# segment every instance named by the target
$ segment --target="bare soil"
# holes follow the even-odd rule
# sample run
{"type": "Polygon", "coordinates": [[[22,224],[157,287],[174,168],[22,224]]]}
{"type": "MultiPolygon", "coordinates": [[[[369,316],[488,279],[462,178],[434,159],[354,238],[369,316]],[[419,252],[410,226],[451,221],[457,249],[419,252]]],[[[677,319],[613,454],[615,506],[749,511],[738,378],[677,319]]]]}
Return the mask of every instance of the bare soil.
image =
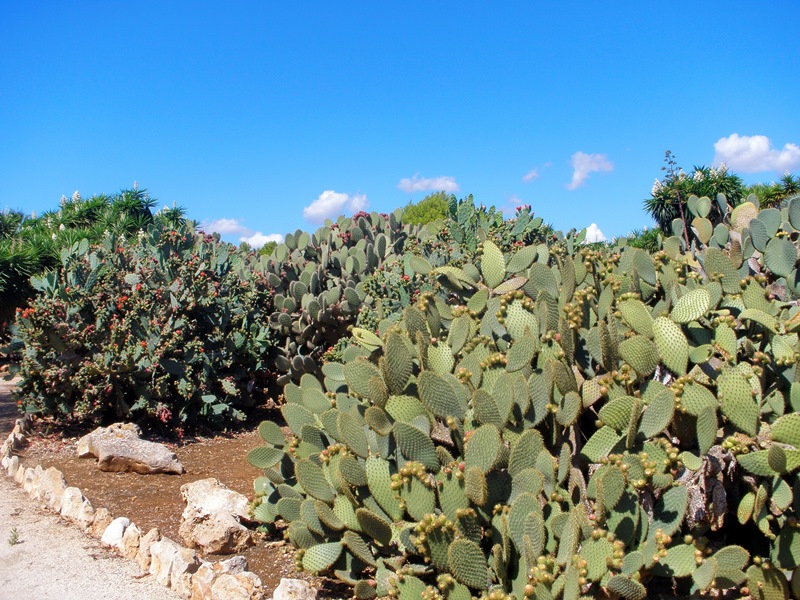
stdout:
{"type": "MultiPolygon", "coordinates": [[[[24,449],[20,457],[25,465],[41,464],[42,468],[55,467],[63,472],[68,485],[78,487],[94,506],[107,508],[113,516],[126,516],[144,531],[157,526],[162,534],[184,544],[178,532],[185,503],[180,492],[181,485],[212,476],[231,489],[252,498],[254,480],[260,473],[246,461],[247,452],[262,444],[256,430],[251,430],[223,436],[190,439],[181,444],[167,444],[178,456],[187,471],[182,475],[146,475],[102,472],[97,468],[95,459],[78,459],[76,452],[77,437],[69,437],[54,424],[45,420],[37,422],[28,447],[24,449]]],[[[271,594],[283,577],[306,579],[320,590],[319,598],[338,598],[351,596],[349,589],[333,581],[309,576],[296,570],[292,547],[279,538],[265,538],[245,552],[250,570],[260,577],[267,592],[271,594]]],[[[0,379],[0,434],[7,435],[18,416],[16,404],[10,397],[12,383],[0,379]]],[[[208,556],[210,560],[225,559],[219,556],[208,556]]]]}

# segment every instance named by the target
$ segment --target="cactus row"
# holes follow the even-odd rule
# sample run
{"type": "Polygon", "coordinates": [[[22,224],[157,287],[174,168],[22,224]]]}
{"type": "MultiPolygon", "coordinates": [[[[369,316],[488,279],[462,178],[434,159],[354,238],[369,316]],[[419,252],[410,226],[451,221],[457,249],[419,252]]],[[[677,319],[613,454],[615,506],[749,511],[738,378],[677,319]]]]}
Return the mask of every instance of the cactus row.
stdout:
{"type": "MultiPolygon", "coordinates": [[[[448,242],[463,251],[436,249],[451,258],[444,265],[423,252],[411,267],[421,282],[419,296],[399,313],[377,318],[375,328],[353,328],[340,356],[321,365],[319,377],[307,373],[285,385],[281,421],[261,424],[263,443],[248,458],[264,474],[255,481],[254,515],[294,544],[298,565],[311,572],[329,573],[353,585],[358,599],[389,595],[404,598],[541,598],[618,597],[643,600],[648,594],[705,595],[734,591],[761,597],[788,597],[800,577],[800,536],[797,525],[800,449],[800,377],[798,373],[797,237],[800,224],[800,199],[779,210],[759,211],[748,201],[732,209],[718,197],[721,221],[708,227],[709,198],[688,201],[693,237],[681,235],[682,220],[653,256],[620,240],[606,247],[587,246],[576,232],[549,238],[508,241],[509,228],[481,227],[472,251],[465,238],[448,242]]],[[[365,294],[362,304],[373,307],[379,298],[365,294]]]]}

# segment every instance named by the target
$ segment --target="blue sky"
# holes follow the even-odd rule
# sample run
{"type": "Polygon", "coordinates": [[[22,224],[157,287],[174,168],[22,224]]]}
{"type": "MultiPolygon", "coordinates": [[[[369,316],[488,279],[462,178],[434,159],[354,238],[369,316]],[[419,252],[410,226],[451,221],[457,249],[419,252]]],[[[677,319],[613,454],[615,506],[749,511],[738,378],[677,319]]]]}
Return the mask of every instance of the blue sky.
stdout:
{"type": "Polygon", "coordinates": [[[670,149],[684,168],[724,161],[748,182],[776,180],[785,170],[800,171],[800,51],[795,47],[800,8],[798,0],[708,2],[366,2],[228,3],[174,2],[8,2],[0,6],[0,207],[31,212],[55,208],[61,195],[111,193],[138,182],[163,204],[185,206],[190,217],[222,230],[231,242],[314,228],[326,215],[364,209],[386,212],[441,188],[513,211],[515,204],[531,204],[535,213],[560,229],[595,224],[609,237],[651,224],[641,207],[670,149]]]}

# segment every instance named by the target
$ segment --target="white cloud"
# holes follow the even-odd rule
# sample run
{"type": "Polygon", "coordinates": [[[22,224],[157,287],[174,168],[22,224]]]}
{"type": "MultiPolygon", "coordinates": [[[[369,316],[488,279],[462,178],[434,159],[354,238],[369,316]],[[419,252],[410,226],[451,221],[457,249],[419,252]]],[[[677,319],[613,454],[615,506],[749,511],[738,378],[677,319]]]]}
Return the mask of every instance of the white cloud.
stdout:
{"type": "Polygon", "coordinates": [[[313,223],[322,223],[328,218],[334,218],[342,214],[347,211],[352,212],[357,212],[365,209],[368,205],[368,201],[366,195],[360,194],[351,195],[343,193],[339,193],[332,190],[326,190],[315,200],[310,205],[303,208],[303,217],[307,220],[313,223]]]}
{"type": "Polygon", "coordinates": [[[534,168],[527,173],[522,177],[523,182],[528,183],[540,177],[540,173],[538,168],[534,168]]]}
{"type": "Polygon", "coordinates": [[[269,241],[275,241],[279,243],[283,241],[284,236],[279,234],[265,234],[247,227],[243,224],[241,220],[232,218],[222,218],[217,220],[202,222],[199,229],[208,232],[214,232],[224,235],[230,235],[239,236],[239,241],[248,243],[252,248],[259,248],[269,241]]]}
{"type": "Polygon", "coordinates": [[[280,234],[264,234],[260,232],[254,232],[252,235],[240,237],[240,241],[248,244],[253,248],[260,248],[269,242],[273,241],[281,244],[284,240],[284,236],[280,234]]]}
{"type": "Polygon", "coordinates": [[[613,170],[613,165],[608,159],[606,154],[589,154],[579,151],[571,156],[570,163],[573,168],[573,174],[571,182],[566,185],[567,189],[574,190],[583,185],[592,172],[609,172],[613,170]]]}
{"type": "Polygon", "coordinates": [[[714,145],[715,150],[714,165],[725,163],[730,169],[742,172],[751,173],[767,171],[782,171],[795,169],[800,167],[800,148],[797,144],[788,143],[780,150],[775,149],[767,136],[760,135],[750,136],[742,136],[734,133],[727,137],[720,138],[714,145]]]}
{"type": "Polygon", "coordinates": [[[239,219],[225,218],[219,219],[207,222],[203,222],[200,227],[203,230],[209,232],[216,232],[225,235],[230,235],[245,234],[252,231],[245,227],[239,219]]]}
{"type": "Polygon", "coordinates": [[[592,223],[587,229],[585,240],[586,243],[603,242],[607,240],[606,236],[605,236],[596,223],[592,223]]]}
{"type": "Polygon", "coordinates": [[[398,184],[398,188],[403,191],[409,193],[424,191],[443,191],[451,193],[459,191],[459,186],[453,176],[443,176],[431,178],[421,178],[416,174],[411,178],[402,178],[398,184]]]}

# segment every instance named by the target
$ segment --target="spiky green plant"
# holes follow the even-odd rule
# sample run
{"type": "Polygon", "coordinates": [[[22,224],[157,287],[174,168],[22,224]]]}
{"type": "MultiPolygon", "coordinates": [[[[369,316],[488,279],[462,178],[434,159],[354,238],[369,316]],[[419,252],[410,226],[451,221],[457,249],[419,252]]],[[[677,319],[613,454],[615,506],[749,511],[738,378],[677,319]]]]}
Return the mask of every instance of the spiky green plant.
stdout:
{"type": "MultiPolygon", "coordinates": [[[[685,251],[678,237],[665,238],[654,256],[633,246],[585,247],[573,233],[551,244],[507,248],[499,238],[486,238],[460,266],[445,265],[419,269],[442,284],[423,295],[376,338],[356,331],[346,356],[323,366],[324,383],[310,376],[286,386],[282,414],[292,433],[285,441],[276,423],[263,423],[264,447],[253,451],[249,460],[265,472],[256,482],[255,516],[266,523],[289,522],[285,535],[297,548],[298,563],[305,569],[331,573],[361,590],[404,597],[608,597],[643,598],[659,589],[683,596],[749,588],[782,598],[789,586],[783,573],[799,566],[794,496],[800,467],[800,404],[795,372],[800,314],[796,301],[796,234],[800,220],[800,200],[776,215],[744,204],[729,214],[730,223],[685,251]],[[754,220],[765,225],[764,253],[752,239],[754,220]]],[[[700,198],[691,201],[689,213],[702,220],[712,208],[700,198]]]]}
{"type": "Polygon", "coordinates": [[[232,246],[194,232],[193,227],[173,228],[158,222],[129,243],[123,236],[107,235],[101,245],[91,247],[85,238],[62,251],[60,269],[32,279],[38,293],[28,307],[17,311],[17,338],[11,349],[20,349],[23,357],[18,369],[23,378],[18,394],[25,411],[99,421],[115,418],[160,421],[179,431],[201,425],[220,425],[245,419],[244,409],[250,407],[268,382],[267,356],[271,341],[268,324],[272,296],[265,279],[242,271],[243,259],[232,246]]]}

